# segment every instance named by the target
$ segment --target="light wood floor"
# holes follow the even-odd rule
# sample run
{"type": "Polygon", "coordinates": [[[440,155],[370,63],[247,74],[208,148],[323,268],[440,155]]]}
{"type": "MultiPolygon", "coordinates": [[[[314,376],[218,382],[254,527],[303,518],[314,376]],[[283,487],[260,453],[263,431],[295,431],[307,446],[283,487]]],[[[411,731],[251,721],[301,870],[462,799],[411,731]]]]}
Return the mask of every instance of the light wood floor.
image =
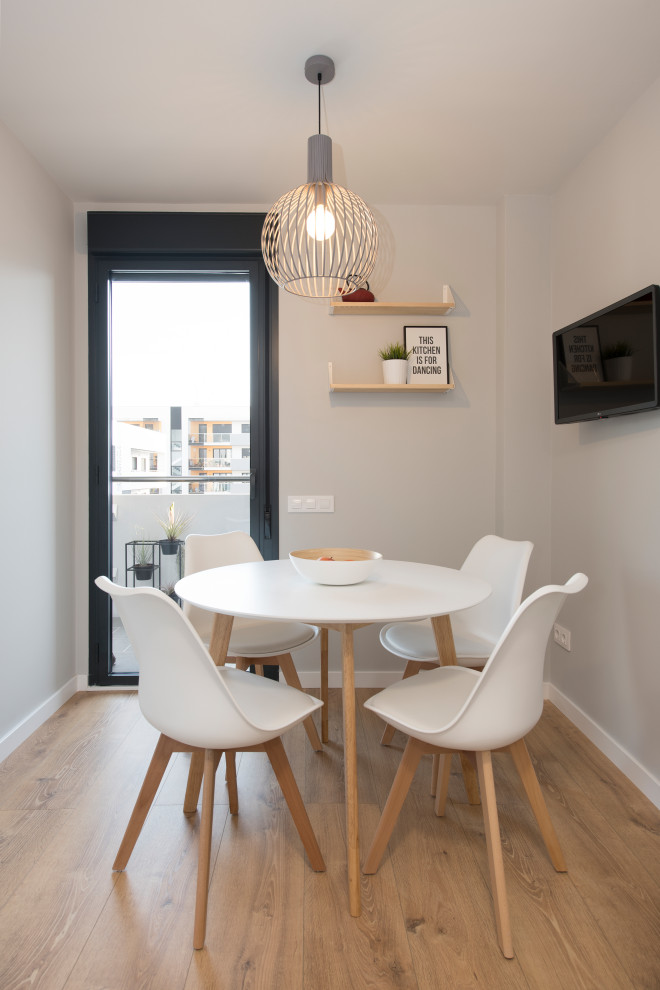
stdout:
{"type": "MultiPolygon", "coordinates": [[[[172,764],[125,873],[114,874],[110,868],[155,741],[155,732],[141,719],[135,694],[79,693],[0,766],[0,987],[66,990],[162,988],[166,990],[363,990],[367,988],[524,990],[658,990],[660,982],[660,813],[550,704],[528,742],[570,870],[556,875],[548,860],[507,755],[496,757],[496,773],[516,959],[504,960],[496,943],[480,808],[467,806],[457,765],[453,774],[446,818],[436,819],[428,792],[431,762],[423,761],[378,874],[362,880],[363,914],[359,920],[349,917],[345,878],[340,692],[331,691],[330,743],[321,754],[313,754],[299,726],[285,744],[328,866],[327,874],[314,874],[308,866],[264,754],[245,754],[239,764],[240,815],[228,816],[222,766],[218,775],[207,946],[197,953],[192,948],[198,818],[184,818],[181,809],[189,757],[179,755],[172,764]]],[[[360,705],[358,730],[362,851],[366,852],[402,750],[403,738],[398,733],[390,749],[379,746],[381,723],[360,705]]]]}

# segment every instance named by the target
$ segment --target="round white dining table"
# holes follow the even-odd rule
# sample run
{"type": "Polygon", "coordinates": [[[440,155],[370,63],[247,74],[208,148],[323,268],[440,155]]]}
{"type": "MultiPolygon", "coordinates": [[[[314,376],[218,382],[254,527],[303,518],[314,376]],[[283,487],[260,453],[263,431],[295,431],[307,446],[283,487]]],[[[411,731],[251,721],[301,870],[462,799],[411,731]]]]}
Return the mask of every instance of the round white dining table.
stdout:
{"type": "Polygon", "coordinates": [[[347,865],[350,915],[360,916],[360,884],[356,729],[353,632],[364,625],[431,618],[439,654],[443,663],[456,663],[456,657],[449,614],[475,605],[487,598],[492,590],[488,583],[459,570],[428,564],[382,559],[377,561],[368,579],[358,584],[340,586],[315,584],[299,575],[289,559],[235,564],[197,572],[178,580],[175,593],[184,601],[216,613],[210,651],[216,664],[224,664],[234,616],[298,621],[339,631],[342,637],[342,681],[347,832],[347,865]]]}

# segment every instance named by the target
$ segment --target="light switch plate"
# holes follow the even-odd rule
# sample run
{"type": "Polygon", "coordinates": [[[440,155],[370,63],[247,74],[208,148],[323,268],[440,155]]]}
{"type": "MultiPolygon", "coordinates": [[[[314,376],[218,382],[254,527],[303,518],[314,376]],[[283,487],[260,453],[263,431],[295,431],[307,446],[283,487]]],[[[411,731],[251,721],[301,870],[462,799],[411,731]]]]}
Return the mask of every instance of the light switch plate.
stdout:
{"type": "Polygon", "coordinates": [[[288,512],[303,512],[307,513],[334,512],[334,496],[330,495],[313,496],[307,495],[299,496],[288,496],[288,512]]]}

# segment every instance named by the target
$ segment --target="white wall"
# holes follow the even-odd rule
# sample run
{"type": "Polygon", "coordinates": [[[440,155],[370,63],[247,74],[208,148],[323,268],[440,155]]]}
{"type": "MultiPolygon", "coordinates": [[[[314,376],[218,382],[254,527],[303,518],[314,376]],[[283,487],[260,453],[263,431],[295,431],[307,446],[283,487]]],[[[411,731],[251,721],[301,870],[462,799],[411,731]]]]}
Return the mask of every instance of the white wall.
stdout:
{"type": "Polygon", "coordinates": [[[521,197],[506,197],[498,209],[498,308],[497,417],[497,533],[505,538],[531,540],[534,544],[524,594],[527,594],[550,581],[551,457],[553,402],[551,347],[551,278],[550,235],[551,201],[548,197],[521,197]]]}
{"type": "Polygon", "coordinates": [[[2,737],[69,686],[74,674],[73,627],[73,478],[74,472],[72,378],[72,205],[9,132],[0,124],[0,327],[3,354],[0,363],[0,413],[2,425],[2,448],[0,485],[4,567],[0,573],[1,620],[0,625],[0,758],[2,737]]]}
{"type": "MultiPolygon", "coordinates": [[[[280,292],[280,557],[296,548],[318,545],[346,545],[376,549],[389,557],[459,565],[477,538],[495,529],[496,443],[496,210],[492,207],[383,207],[377,214],[383,244],[372,284],[378,299],[393,301],[441,301],[443,282],[451,286],[457,306],[447,317],[330,317],[327,306],[280,292]],[[382,382],[379,348],[392,341],[403,341],[404,324],[448,325],[450,358],[456,388],[446,394],[328,393],[328,362],[332,362],[335,382],[382,382]],[[288,514],[286,508],[287,495],[334,494],[334,514],[288,514]]],[[[359,671],[401,671],[401,663],[381,648],[374,628],[359,632],[356,666],[359,671]]],[[[318,670],[318,658],[312,648],[296,660],[300,669],[318,670]]],[[[331,669],[340,669],[337,637],[331,636],[331,669]]]]}
{"type": "MultiPolygon", "coordinates": [[[[660,596],[660,411],[598,422],[553,427],[552,571],[559,580],[577,569],[587,572],[591,583],[583,595],[565,608],[561,621],[571,629],[575,651],[570,655],[553,646],[551,677],[556,688],[630,756],[629,774],[635,779],[637,763],[660,780],[660,724],[657,707],[660,696],[659,630],[660,596]]],[[[553,323],[557,329],[652,283],[660,283],[660,83],[659,79],[561,187],[555,199],[553,215],[553,323]]]]}

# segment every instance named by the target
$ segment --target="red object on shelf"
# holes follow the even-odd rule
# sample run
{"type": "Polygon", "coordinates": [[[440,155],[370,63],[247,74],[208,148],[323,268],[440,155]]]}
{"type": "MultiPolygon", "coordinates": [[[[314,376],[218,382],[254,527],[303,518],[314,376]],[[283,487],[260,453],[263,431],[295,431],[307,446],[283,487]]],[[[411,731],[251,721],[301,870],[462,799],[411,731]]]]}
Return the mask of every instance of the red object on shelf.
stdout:
{"type": "Polygon", "coordinates": [[[373,302],[375,299],[374,295],[369,289],[369,284],[368,282],[363,286],[358,288],[348,293],[343,289],[338,289],[343,302],[373,302]]]}

